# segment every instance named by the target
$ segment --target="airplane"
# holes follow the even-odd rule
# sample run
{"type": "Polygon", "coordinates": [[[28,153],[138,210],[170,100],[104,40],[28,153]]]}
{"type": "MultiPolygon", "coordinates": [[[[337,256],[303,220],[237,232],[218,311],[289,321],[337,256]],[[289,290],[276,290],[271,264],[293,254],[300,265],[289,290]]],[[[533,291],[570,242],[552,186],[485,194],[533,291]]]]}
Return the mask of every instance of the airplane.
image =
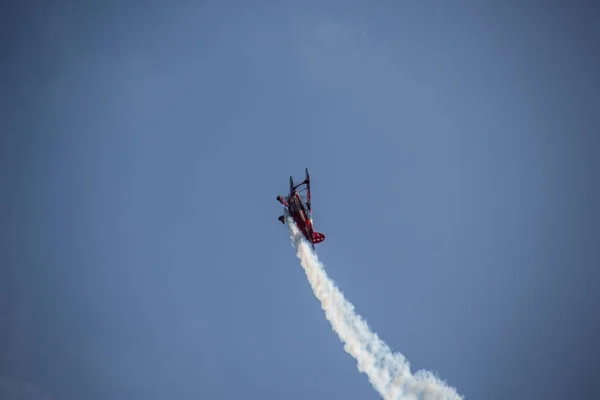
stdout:
{"type": "MultiPolygon", "coordinates": [[[[289,213],[293,218],[296,224],[303,234],[314,250],[316,244],[323,242],[326,239],[324,234],[314,231],[313,224],[311,202],[310,179],[307,167],[305,169],[306,179],[298,185],[294,185],[292,176],[290,176],[290,190],[289,195],[286,199],[281,195],[277,196],[277,200],[286,207],[289,213]],[[299,194],[306,190],[306,202],[303,201],[299,194]],[[304,186],[301,190],[297,191],[300,186],[304,186]]],[[[286,224],[283,214],[277,218],[282,224],[286,224]]]]}

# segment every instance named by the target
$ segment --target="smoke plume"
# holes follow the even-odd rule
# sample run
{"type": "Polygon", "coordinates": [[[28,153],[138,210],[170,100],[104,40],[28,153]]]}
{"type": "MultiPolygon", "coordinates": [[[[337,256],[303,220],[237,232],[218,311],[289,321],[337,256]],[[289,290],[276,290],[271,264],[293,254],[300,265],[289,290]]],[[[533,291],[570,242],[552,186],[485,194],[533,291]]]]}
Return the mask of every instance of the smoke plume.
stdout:
{"type": "Polygon", "coordinates": [[[453,388],[448,386],[437,378],[431,372],[422,370],[418,371],[413,375],[410,371],[410,365],[403,355],[394,352],[375,334],[369,328],[366,322],[355,312],[354,307],[343,295],[326,273],[322,264],[291,218],[286,215],[292,241],[315,296],[319,301],[327,319],[344,345],[344,350],[356,359],[358,370],[366,375],[373,386],[385,400],[418,400],[455,400],[462,399],[453,388]]]}

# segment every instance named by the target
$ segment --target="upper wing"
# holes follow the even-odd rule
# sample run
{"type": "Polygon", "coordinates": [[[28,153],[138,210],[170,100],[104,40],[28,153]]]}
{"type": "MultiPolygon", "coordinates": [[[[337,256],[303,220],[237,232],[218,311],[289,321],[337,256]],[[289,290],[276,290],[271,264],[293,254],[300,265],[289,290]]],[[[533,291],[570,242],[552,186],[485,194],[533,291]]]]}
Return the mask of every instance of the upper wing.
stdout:
{"type": "Polygon", "coordinates": [[[305,182],[307,186],[307,206],[310,213],[312,213],[311,202],[311,197],[310,182],[310,178],[307,167],[305,169],[306,177],[305,182]]]}

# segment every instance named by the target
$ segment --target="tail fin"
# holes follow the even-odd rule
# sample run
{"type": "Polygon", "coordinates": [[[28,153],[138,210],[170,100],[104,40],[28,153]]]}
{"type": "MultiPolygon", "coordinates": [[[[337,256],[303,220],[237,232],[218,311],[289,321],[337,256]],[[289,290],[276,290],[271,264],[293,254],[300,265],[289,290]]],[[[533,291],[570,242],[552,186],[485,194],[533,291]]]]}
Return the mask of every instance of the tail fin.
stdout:
{"type": "Polygon", "coordinates": [[[325,235],[321,233],[317,232],[313,232],[313,244],[315,244],[323,242],[325,239],[325,235]]]}

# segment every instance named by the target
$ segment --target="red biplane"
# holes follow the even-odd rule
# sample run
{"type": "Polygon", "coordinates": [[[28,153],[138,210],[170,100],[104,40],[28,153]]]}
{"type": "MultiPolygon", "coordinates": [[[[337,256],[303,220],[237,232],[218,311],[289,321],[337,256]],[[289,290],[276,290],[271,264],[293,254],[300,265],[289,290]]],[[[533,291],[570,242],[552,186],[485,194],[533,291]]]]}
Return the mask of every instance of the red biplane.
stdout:
{"type": "MultiPolygon", "coordinates": [[[[291,175],[290,178],[290,189],[289,196],[286,198],[280,195],[276,199],[285,206],[304,236],[312,246],[313,250],[315,244],[320,243],[326,238],[324,234],[314,231],[313,224],[311,204],[310,179],[307,167],[305,170],[306,176],[305,181],[295,186],[291,175]],[[299,194],[306,191],[306,200],[305,203],[299,194]],[[304,186],[301,190],[296,190],[302,186],[304,186]]],[[[284,215],[277,218],[285,224],[284,215]]]]}

